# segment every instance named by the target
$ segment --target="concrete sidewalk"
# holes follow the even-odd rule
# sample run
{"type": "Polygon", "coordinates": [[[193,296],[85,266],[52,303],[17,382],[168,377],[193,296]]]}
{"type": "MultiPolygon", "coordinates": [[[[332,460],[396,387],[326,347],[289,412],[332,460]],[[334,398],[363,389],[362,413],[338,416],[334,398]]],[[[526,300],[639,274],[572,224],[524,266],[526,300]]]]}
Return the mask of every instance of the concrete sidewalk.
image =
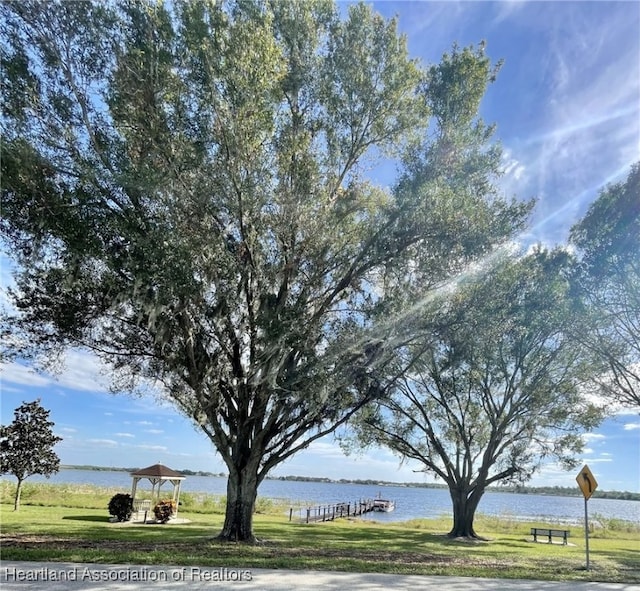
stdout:
{"type": "Polygon", "coordinates": [[[605,583],[559,582],[408,575],[367,574],[318,571],[301,571],[204,567],[182,567],[142,566],[66,563],[46,563],[2,561],[0,565],[0,586],[3,591],[90,591],[104,590],[111,591],[160,591],[225,589],[251,591],[382,591],[390,590],[409,591],[423,590],[436,591],[640,591],[640,585],[605,583]]]}

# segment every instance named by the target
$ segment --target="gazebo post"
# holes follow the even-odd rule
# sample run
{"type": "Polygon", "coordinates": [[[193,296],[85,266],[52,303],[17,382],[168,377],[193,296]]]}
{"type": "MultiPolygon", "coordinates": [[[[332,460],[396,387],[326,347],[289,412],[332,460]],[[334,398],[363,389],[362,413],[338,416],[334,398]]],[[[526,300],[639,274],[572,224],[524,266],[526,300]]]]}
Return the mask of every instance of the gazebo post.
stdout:
{"type": "Polygon", "coordinates": [[[181,480],[172,480],[173,488],[174,486],[173,493],[173,501],[174,499],[176,505],[175,516],[177,517],[178,513],[179,503],[181,480]]]}
{"type": "Polygon", "coordinates": [[[131,496],[133,502],[135,499],[136,492],[137,490],[137,486],[139,481],[139,477],[133,477],[132,488],[131,496]]]}

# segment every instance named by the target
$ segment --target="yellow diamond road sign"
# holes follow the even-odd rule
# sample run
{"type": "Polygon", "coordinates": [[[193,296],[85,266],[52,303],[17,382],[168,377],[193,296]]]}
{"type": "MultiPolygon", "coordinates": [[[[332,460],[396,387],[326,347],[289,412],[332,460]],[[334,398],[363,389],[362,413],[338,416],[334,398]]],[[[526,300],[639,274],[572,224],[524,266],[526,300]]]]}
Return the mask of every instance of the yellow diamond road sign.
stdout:
{"type": "Polygon", "coordinates": [[[590,498],[597,487],[597,482],[591,471],[586,463],[585,466],[581,469],[579,474],[577,475],[576,480],[586,500],[590,498]]]}

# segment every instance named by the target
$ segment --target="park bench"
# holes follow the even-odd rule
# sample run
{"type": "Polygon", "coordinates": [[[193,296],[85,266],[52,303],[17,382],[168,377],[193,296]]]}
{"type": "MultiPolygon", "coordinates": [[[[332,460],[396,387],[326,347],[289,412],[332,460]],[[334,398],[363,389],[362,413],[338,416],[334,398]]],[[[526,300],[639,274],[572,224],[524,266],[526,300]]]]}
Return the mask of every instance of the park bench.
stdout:
{"type": "Polygon", "coordinates": [[[537,536],[546,536],[548,539],[548,543],[552,543],[552,537],[559,537],[563,538],[563,544],[567,545],[570,534],[570,530],[555,529],[543,528],[531,528],[531,534],[534,538],[534,542],[538,541],[537,536]]]}
{"type": "Polygon", "coordinates": [[[148,514],[151,510],[151,500],[146,499],[142,500],[135,499],[133,502],[132,513],[131,519],[135,521],[141,521],[141,514],[143,515],[142,519],[144,523],[146,523],[148,514]]]}

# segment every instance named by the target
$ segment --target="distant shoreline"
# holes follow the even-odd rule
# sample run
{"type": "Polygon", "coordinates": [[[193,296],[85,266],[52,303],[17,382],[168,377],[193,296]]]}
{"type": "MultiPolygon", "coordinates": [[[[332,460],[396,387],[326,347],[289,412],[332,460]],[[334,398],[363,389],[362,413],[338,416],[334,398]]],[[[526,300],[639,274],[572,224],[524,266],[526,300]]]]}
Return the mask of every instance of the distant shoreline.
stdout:
{"type": "MultiPolygon", "coordinates": [[[[289,475],[276,477],[266,477],[270,480],[328,483],[349,484],[384,486],[397,486],[411,488],[426,488],[447,489],[447,485],[435,483],[405,482],[382,481],[373,479],[332,479],[325,477],[314,477],[289,475]]],[[[532,494],[556,496],[578,497],[583,495],[579,488],[551,486],[545,487],[537,487],[517,485],[498,487],[489,487],[487,491],[521,494],[532,494]]],[[[59,469],[113,472],[136,472],[141,467],[115,467],[84,465],[61,465],[59,469]]],[[[593,493],[593,498],[640,501],[640,493],[624,491],[606,491],[597,490],[593,493]]],[[[226,478],[228,474],[184,469],[177,471],[187,476],[197,476],[226,478]]]]}

